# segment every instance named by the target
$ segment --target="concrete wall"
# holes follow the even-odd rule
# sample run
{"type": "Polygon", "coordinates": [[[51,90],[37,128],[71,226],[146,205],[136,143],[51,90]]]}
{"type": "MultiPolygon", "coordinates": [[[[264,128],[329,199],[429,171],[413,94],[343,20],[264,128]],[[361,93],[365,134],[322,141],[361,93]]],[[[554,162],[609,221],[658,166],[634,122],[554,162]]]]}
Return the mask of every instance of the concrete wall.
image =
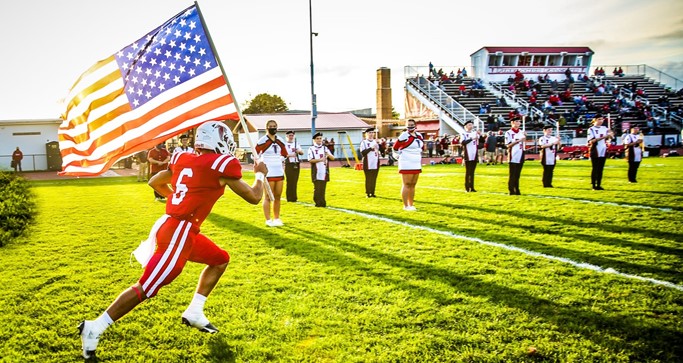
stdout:
{"type": "Polygon", "coordinates": [[[0,170],[10,170],[11,155],[18,146],[25,156],[22,162],[22,168],[24,171],[47,170],[46,144],[51,141],[57,141],[58,138],[57,133],[58,127],[62,122],[58,119],[50,120],[18,120],[0,121],[0,170]]]}

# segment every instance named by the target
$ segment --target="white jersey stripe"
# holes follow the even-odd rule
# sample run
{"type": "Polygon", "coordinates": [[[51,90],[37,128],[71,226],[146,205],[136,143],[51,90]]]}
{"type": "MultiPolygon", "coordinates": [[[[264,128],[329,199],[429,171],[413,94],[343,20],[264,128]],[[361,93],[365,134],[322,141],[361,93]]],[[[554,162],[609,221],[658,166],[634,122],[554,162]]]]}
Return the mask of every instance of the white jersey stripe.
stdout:
{"type": "Polygon", "coordinates": [[[221,162],[223,160],[227,157],[229,156],[227,155],[221,155],[221,156],[215,159],[213,165],[212,163],[211,169],[216,170],[217,170],[218,166],[221,162]]]}
{"type": "Polygon", "coordinates": [[[169,256],[172,252],[174,244],[175,245],[181,230],[187,222],[182,220],[178,226],[177,226],[171,241],[168,247],[155,267],[155,268],[143,285],[143,291],[145,291],[146,295],[149,296],[148,289],[159,273],[162,267],[169,258],[169,256]]]}
{"type": "Polygon", "coordinates": [[[176,163],[178,158],[181,153],[174,153],[173,155],[172,153],[170,164],[174,164],[176,163]]]}
{"type": "Polygon", "coordinates": [[[224,173],[227,166],[230,161],[234,159],[234,157],[230,156],[222,163],[221,164],[218,170],[220,173],[224,173]]]}
{"type": "Polygon", "coordinates": [[[150,290],[150,294],[154,294],[159,287],[159,285],[163,282],[176,266],[178,260],[184,248],[187,238],[189,232],[192,226],[192,224],[188,222],[185,222],[184,230],[180,239],[178,245],[173,254],[172,259],[162,274],[157,280],[150,290]]]}

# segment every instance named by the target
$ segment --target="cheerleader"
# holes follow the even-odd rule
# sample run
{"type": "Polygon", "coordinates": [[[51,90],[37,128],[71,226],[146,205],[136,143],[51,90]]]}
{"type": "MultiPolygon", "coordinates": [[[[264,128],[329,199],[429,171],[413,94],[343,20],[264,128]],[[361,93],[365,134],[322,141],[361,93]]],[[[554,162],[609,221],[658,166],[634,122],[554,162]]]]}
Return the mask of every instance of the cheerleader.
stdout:
{"type": "Polygon", "coordinates": [[[273,219],[271,219],[270,207],[271,201],[267,194],[263,199],[263,210],[267,226],[276,227],[284,225],[280,218],[280,201],[283,188],[284,175],[283,162],[283,158],[287,156],[287,150],[284,141],[277,136],[277,122],[273,120],[266,121],[267,134],[260,139],[256,146],[257,153],[262,156],[263,162],[267,165],[268,169],[267,179],[273,194],[274,200],[272,201],[273,207],[273,219]]]}
{"type": "Polygon", "coordinates": [[[407,211],[415,211],[414,200],[415,190],[418,179],[421,172],[421,161],[424,142],[422,135],[416,131],[416,122],[412,119],[406,120],[406,129],[398,138],[393,147],[400,155],[398,166],[399,172],[402,176],[403,185],[401,191],[401,195],[404,206],[403,209],[407,211]]]}

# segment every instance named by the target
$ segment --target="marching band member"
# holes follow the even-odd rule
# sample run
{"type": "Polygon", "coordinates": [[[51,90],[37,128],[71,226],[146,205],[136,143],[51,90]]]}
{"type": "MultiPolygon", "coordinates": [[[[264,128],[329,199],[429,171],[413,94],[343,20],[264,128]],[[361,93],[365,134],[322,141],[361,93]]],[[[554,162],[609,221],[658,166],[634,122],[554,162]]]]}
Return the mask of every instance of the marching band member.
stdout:
{"type": "Polygon", "coordinates": [[[285,144],[287,152],[287,157],[285,161],[286,197],[288,202],[295,202],[298,200],[297,191],[298,181],[300,173],[300,160],[299,155],[303,155],[303,151],[295,139],[295,132],[290,130],[286,134],[286,142],[285,144]]]}
{"type": "Polygon", "coordinates": [[[287,150],[284,141],[277,136],[277,122],[269,119],[266,123],[267,134],[259,139],[255,148],[257,153],[262,156],[264,162],[268,168],[267,180],[273,193],[274,200],[272,202],[267,194],[263,199],[263,210],[267,226],[276,227],[284,225],[280,218],[280,214],[281,196],[283,187],[284,171],[282,162],[284,157],[287,157],[287,150]],[[271,201],[273,204],[273,219],[271,219],[270,210],[271,201]]]}
{"type": "Polygon", "coordinates": [[[559,137],[552,136],[553,127],[547,124],[543,129],[544,135],[538,139],[538,144],[541,149],[541,155],[540,160],[543,167],[543,177],[542,179],[544,188],[553,188],[552,182],[554,169],[556,162],[557,150],[559,149],[560,141],[559,137]]]}
{"type": "Polygon", "coordinates": [[[403,185],[401,190],[401,194],[404,206],[403,209],[407,211],[415,211],[414,201],[415,189],[421,170],[421,165],[422,151],[424,147],[424,141],[422,135],[416,131],[416,122],[412,119],[406,120],[406,129],[398,138],[393,147],[400,155],[398,166],[399,172],[402,176],[403,185]]]}
{"type": "Polygon", "coordinates": [[[328,148],[323,144],[322,133],[318,132],[313,135],[313,144],[308,151],[308,160],[311,164],[311,175],[314,186],[314,201],[316,207],[326,207],[325,192],[326,194],[326,185],[329,180],[329,169],[328,160],[336,160],[328,148]]]}
{"type": "Polygon", "coordinates": [[[474,174],[477,166],[478,146],[480,135],[479,131],[473,130],[473,122],[469,120],[465,122],[465,132],[460,139],[464,149],[464,156],[463,160],[465,165],[466,172],[465,173],[465,186],[466,192],[477,192],[474,188],[474,174]]]}
{"type": "Polygon", "coordinates": [[[526,133],[519,129],[521,121],[517,118],[511,120],[511,124],[512,128],[505,133],[505,143],[507,147],[509,160],[509,174],[508,187],[510,195],[521,195],[519,188],[519,181],[524,161],[524,150],[526,138],[526,133]]]}
{"type": "Polygon", "coordinates": [[[379,145],[375,139],[376,130],[374,128],[366,129],[366,138],[360,143],[360,150],[363,160],[363,168],[365,176],[365,190],[367,198],[375,197],[376,182],[380,166],[380,160],[379,145]]]}
{"type": "Polygon", "coordinates": [[[623,145],[625,149],[627,159],[629,164],[628,173],[628,178],[630,183],[637,183],[636,175],[642,158],[642,148],[641,148],[643,140],[639,133],[639,126],[632,126],[629,133],[623,135],[623,145]]]}
{"type": "Polygon", "coordinates": [[[588,134],[587,141],[590,151],[590,157],[592,166],[591,181],[593,190],[604,190],[601,185],[602,177],[606,159],[607,145],[607,141],[613,137],[613,132],[603,125],[604,119],[602,115],[598,113],[593,120],[594,125],[588,129],[588,134]]]}

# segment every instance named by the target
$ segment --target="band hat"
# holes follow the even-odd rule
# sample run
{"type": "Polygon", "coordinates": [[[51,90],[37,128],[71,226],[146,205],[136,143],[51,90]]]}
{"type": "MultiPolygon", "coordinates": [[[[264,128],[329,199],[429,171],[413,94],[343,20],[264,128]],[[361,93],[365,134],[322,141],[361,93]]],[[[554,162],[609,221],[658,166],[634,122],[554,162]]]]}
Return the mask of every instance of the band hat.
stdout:
{"type": "Polygon", "coordinates": [[[473,124],[473,121],[472,120],[468,120],[463,124],[465,125],[469,124],[473,124]]]}
{"type": "Polygon", "coordinates": [[[322,137],[324,135],[320,132],[316,132],[312,137],[312,139],[314,139],[318,137],[322,137]]]}
{"type": "Polygon", "coordinates": [[[292,130],[290,130],[285,133],[287,135],[291,134],[295,134],[296,133],[292,130]]]}
{"type": "Polygon", "coordinates": [[[376,132],[378,131],[374,128],[369,128],[364,131],[364,132],[368,133],[369,132],[376,132]]]}
{"type": "Polygon", "coordinates": [[[543,130],[548,129],[550,129],[555,128],[553,126],[549,125],[545,125],[543,128],[543,130]]]}

